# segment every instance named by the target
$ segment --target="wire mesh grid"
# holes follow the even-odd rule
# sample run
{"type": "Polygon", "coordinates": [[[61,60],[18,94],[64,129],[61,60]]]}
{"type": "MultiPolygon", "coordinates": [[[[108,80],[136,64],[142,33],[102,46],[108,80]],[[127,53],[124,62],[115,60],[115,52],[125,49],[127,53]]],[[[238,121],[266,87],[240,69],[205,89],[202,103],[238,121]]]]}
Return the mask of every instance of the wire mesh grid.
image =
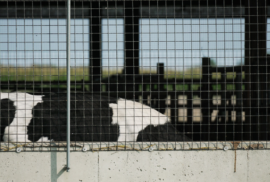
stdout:
{"type": "Polygon", "coordinates": [[[222,149],[269,149],[269,92],[268,55],[270,51],[269,43],[270,5],[268,1],[234,0],[208,0],[152,1],[148,0],[110,1],[71,1],[71,52],[71,110],[67,111],[66,98],[66,1],[20,1],[0,1],[0,77],[1,117],[0,123],[1,151],[16,151],[19,147],[26,151],[66,151],[66,113],[70,111],[71,119],[70,136],[72,151],[121,150],[167,150],[222,149]]]}

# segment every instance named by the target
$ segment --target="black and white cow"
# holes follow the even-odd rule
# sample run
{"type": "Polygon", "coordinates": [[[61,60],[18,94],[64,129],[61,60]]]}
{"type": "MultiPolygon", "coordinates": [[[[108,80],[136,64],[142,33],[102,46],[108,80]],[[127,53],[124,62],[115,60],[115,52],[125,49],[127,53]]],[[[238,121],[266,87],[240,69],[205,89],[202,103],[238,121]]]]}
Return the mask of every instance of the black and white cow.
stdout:
{"type": "MultiPolygon", "coordinates": [[[[71,117],[71,137],[71,141],[161,141],[187,141],[191,139],[176,131],[175,127],[171,124],[168,117],[149,107],[140,103],[129,100],[112,98],[99,95],[83,94],[71,94],[71,109],[70,113],[71,117]]],[[[1,113],[0,121],[1,131],[0,136],[2,141],[9,142],[44,142],[52,140],[57,141],[66,141],[66,94],[33,95],[25,93],[15,92],[17,93],[0,93],[1,103],[0,109],[1,113]]]]}

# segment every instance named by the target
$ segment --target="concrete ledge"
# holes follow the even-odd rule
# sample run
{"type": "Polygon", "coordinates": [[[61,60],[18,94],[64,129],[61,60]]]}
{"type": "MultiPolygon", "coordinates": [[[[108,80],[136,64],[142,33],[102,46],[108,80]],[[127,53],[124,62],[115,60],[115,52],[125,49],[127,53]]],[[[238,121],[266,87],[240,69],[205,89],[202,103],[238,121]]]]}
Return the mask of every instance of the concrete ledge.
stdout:
{"type": "Polygon", "coordinates": [[[229,150],[225,151],[221,150],[209,150],[203,151],[155,151],[151,152],[143,151],[108,151],[86,152],[71,152],[71,168],[69,172],[65,172],[66,156],[65,152],[23,152],[19,153],[13,152],[9,152],[1,153],[0,158],[1,162],[0,169],[0,182],[20,182],[24,181],[31,182],[104,182],[112,181],[123,182],[161,181],[172,182],[178,181],[207,182],[246,182],[250,181],[263,182],[269,182],[270,176],[270,163],[269,150],[229,150]]]}
{"type": "MultiPolygon", "coordinates": [[[[236,150],[234,149],[241,150],[245,150],[249,149],[270,150],[270,141],[225,141],[227,142],[222,141],[212,142],[203,141],[201,142],[71,142],[71,151],[82,151],[83,149],[89,152],[90,151],[148,151],[149,149],[155,151],[160,151],[183,150],[236,150]]],[[[2,142],[0,145],[0,152],[14,152],[18,147],[23,151],[36,151],[49,152],[53,150],[62,151],[66,151],[66,142],[43,142],[37,143],[39,142],[23,143],[6,143],[2,142]]]]}

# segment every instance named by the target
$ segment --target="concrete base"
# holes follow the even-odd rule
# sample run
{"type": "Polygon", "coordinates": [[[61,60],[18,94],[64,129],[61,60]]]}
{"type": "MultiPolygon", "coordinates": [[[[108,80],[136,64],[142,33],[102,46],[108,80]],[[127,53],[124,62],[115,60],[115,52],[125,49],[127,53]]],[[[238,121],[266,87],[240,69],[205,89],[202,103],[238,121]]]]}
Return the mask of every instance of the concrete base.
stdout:
{"type": "Polygon", "coordinates": [[[235,159],[235,151],[220,151],[155,151],[151,152],[121,151],[114,152],[110,151],[90,152],[71,152],[71,168],[69,172],[65,172],[66,157],[66,153],[62,152],[25,152],[17,153],[13,152],[1,153],[0,156],[1,163],[0,168],[0,182],[21,182],[25,181],[30,182],[105,182],[109,181],[124,182],[161,181],[170,182],[168,181],[213,182],[266,182],[270,181],[270,150],[240,150],[236,151],[236,162],[235,159]]]}

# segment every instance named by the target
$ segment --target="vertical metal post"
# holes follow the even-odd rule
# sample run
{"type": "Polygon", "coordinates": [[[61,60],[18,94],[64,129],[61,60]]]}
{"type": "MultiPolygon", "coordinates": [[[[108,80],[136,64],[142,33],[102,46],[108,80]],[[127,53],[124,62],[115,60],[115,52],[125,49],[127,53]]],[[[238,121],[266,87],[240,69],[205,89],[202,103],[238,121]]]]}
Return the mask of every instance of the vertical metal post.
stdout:
{"type": "Polygon", "coordinates": [[[261,112],[267,112],[263,109],[266,108],[266,102],[267,96],[265,91],[266,89],[266,71],[262,69],[266,69],[267,45],[266,41],[267,33],[267,8],[266,10],[267,0],[260,1],[246,0],[245,11],[245,83],[244,108],[246,117],[247,117],[245,126],[244,127],[245,136],[245,140],[266,140],[264,139],[260,139],[265,128],[264,123],[266,122],[264,116],[266,115],[261,112]]]}
{"type": "Polygon", "coordinates": [[[67,4],[66,15],[67,15],[66,20],[67,20],[66,27],[66,59],[67,82],[67,157],[66,155],[67,163],[66,168],[67,172],[69,171],[70,167],[70,11],[70,0],[67,0],[67,4]]]}

